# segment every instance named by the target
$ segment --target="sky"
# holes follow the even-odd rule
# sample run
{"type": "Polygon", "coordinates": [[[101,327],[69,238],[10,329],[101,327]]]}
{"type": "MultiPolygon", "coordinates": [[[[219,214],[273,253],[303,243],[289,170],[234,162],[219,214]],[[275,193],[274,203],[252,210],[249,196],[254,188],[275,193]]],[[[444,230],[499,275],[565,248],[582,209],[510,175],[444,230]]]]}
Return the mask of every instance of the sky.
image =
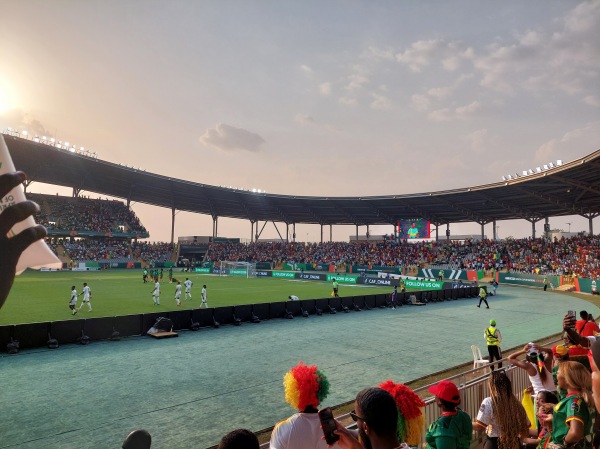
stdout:
{"type": "MultiPolygon", "coordinates": [[[[99,158],[176,178],[213,185],[263,189],[269,193],[324,196],[388,195],[425,192],[494,183],[506,175],[561,159],[565,163],[598,150],[600,138],[600,1],[545,0],[488,2],[474,0],[430,1],[286,0],[168,0],[3,0],[0,18],[0,129],[11,127],[67,141],[97,153],[99,158]]],[[[132,208],[149,230],[153,241],[171,240],[171,210],[135,203],[132,208]]],[[[180,211],[176,217],[175,236],[212,235],[212,218],[180,211]]],[[[220,218],[218,236],[250,238],[250,222],[220,218]]],[[[531,223],[521,220],[497,222],[499,238],[531,236],[531,223]]],[[[587,232],[589,220],[576,216],[550,218],[551,228],[587,232]]],[[[296,225],[297,240],[320,241],[319,225],[296,225]]],[[[353,226],[333,226],[333,239],[345,241],[357,232],[353,226]]],[[[71,190],[33,183],[28,191],[70,195],[71,190]]],[[[452,234],[481,233],[479,224],[451,224],[452,234]]],[[[260,238],[278,238],[276,227],[269,223],[260,238]]],[[[370,234],[392,233],[392,226],[371,226],[370,234]]],[[[596,234],[600,228],[599,218],[593,222],[596,234]]],[[[285,225],[278,224],[279,233],[285,234],[285,225]]],[[[492,236],[491,223],[484,231],[492,236]]]]}

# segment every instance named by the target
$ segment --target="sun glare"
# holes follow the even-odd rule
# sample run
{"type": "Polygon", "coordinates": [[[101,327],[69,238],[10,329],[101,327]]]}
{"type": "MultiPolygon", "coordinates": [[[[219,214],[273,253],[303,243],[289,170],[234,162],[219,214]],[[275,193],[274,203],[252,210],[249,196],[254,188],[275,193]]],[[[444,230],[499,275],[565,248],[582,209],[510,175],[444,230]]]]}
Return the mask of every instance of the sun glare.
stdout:
{"type": "Polygon", "coordinates": [[[16,92],[14,88],[4,79],[0,78],[0,113],[2,113],[17,107],[17,103],[16,92]]]}

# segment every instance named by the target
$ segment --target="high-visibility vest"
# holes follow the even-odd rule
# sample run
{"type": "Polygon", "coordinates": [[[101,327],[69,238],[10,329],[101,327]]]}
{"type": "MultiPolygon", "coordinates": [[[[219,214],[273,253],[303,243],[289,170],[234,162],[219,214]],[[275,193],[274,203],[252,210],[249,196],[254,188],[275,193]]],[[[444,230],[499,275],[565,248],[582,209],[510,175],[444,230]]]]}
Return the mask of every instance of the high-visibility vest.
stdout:
{"type": "Polygon", "coordinates": [[[482,287],[480,287],[479,296],[479,297],[484,298],[485,298],[487,294],[485,289],[482,287]]]}
{"type": "Polygon", "coordinates": [[[499,345],[499,340],[496,333],[497,329],[494,327],[490,327],[485,330],[486,341],[488,346],[495,346],[499,345]]]}

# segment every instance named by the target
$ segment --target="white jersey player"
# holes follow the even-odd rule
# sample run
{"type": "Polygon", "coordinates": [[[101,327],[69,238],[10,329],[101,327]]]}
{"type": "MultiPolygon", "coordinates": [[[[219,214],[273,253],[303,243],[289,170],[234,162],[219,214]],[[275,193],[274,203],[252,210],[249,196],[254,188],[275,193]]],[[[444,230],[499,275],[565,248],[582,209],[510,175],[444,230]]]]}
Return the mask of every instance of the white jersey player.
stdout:
{"type": "Polygon", "coordinates": [[[91,295],[91,290],[87,283],[83,283],[83,289],[82,293],[79,294],[84,296],[81,304],[79,308],[76,310],[80,311],[84,304],[87,304],[88,308],[88,312],[92,311],[91,301],[90,303],[91,295]]]}
{"type": "Polygon", "coordinates": [[[152,292],[153,299],[154,303],[154,305],[160,305],[160,282],[158,281],[156,281],[154,288],[152,292]]]}
{"type": "Polygon", "coordinates": [[[208,308],[207,303],[207,286],[205,285],[203,285],[203,287],[201,291],[201,303],[200,307],[201,309],[203,305],[206,308],[208,308]]]}
{"type": "Polygon", "coordinates": [[[71,291],[71,298],[69,303],[69,307],[72,311],[71,314],[74,315],[77,313],[76,305],[77,303],[77,299],[78,295],[75,286],[72,286],[71,291]]]}
{"type": "Polygon", "coordinates": [[[182,291],[182,286],[180,281],[177,281],[177,284],[175,292],[175,297],[176,305],[179,306],[181,305],[181,299],[180,299],[182,291]]]}
{"type": "Polygon", "coordinates": [[[185,299],[187,300],[191,300],[192,298],[191,292],[191,288],[193,284],[187,277],[185,281],[184,280],[185,290],[185,299]]]}

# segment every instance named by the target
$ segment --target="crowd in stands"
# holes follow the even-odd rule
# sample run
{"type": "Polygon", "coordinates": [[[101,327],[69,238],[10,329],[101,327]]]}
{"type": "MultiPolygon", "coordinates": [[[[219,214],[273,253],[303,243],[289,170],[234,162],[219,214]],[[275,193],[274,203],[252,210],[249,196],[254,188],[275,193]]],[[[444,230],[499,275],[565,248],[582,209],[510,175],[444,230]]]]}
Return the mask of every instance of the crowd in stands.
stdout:
{"type": "Polygon", "coordinates": [[[76,261],[85,261],[98,260],[113,259],[132,260],[128,242],[120,240],[103,240],[81,239],[72,242],[68,241],[63,242],[63,248],[70,259],[76,261]]]}
{"type": "Polygon", "coordinates": [[[210,244],[206,261],[212,261],[279,262],[298,263],[394,266],[409,267],[426,267],[430,264],[445,263],[461,269],[502,270],[540,274],[571,275],[581,277],[600,277],[600,236],[577,236],[569,238],[551,241],[543,238],[494,241],[490,240],[457,242],[453,241],[423,242],[397,242],[390,240],[375,242],[360,241],[356,242],[293,243],[279,242],[255,242],[247,244],[227,242],[210,244]]]}
{"type": "Polygon", "coordinates": [[[139,242],[130,244],[128,240],[118,239],[68,239],[51,240],[47,243],[56,255],[66,257],[73,261],[100,261],[107,260],[123,262],[142,260],[149,263],[170,261],[174,250],[173,245],[163,242],[139,242]],[[62,247],[62,251],[58,248],[62,247]]]}
{"type": "Polygon", "coordinates": [[[141,259],[147,262],[161,262],[170,261],[173,255],[174,247],[172,244],[163,242],[147,243],[149,242],[138,242],[136,243],[132,243],[131,248],[132,253],[136,259],[141,259]]]}
{"type": "Polygon", "coordinates": [[[28,194],[27,197],[40,204],[41,212],[36,216],[36,220],[50,230],[77,231],[81,232],[86,231],[105,233],[116,233],[125,231],[136,234],[143,234],[147,232],[134,212],[122,202],[117,200],[97,200],[80,197],[67,197],[37,194],[28,194]]]}

